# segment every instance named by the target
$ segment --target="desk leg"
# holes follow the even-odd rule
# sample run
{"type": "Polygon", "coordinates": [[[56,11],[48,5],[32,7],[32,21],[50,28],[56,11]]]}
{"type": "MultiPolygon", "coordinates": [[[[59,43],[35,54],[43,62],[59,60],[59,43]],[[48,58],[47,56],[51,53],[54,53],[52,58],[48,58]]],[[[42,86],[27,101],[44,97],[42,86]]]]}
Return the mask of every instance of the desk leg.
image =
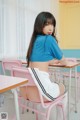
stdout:
{"type": "Polygon", "coordinates": [[[70,68],[70,76],[69,83],[68,88],[69,86],[68,91],[69,89],[68,94],[68,120],[70,120],[70,105],[71,99],[70,101],[71,93],[71,76],[72,68],[70,68]]]}
{"type": "Polygon", "coordinates": [[[77,67],[75,67],[75,111],[77,114],[77,67]]]}
{"type": "Polygon", "coordinates": [[[19,108],[18,99],[18,95],[16,89],[13,89],[14,98],[15,102],[15,106],[16,114],[16,120],[20,120],[19,108]]]}

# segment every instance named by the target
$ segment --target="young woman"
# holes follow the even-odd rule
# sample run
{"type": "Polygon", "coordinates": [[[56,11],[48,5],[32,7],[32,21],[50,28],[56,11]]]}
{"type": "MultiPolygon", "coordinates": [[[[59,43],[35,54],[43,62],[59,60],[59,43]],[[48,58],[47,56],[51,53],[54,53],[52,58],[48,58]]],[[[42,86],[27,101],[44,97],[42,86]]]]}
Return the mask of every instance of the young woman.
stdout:
{"type": "MultiPolygon", "coordinates": [[[[65,65],[67,64],[66,60],[63,56],[63,54],[61,50],[58,45],[58,42],[56,38],[55,33],[56,21],[54,17],[51,13],[47,12],[41,12],[36,18],[34,25],[34,28],[32,36],[29,47],[27,55],[27,60],[29,68],[30,67],[37,68],[41,71],[44,71],[49,75],[48,71],[49,65],[56,63],[61,63],[59,64],[65,65]]],[[[65,89],[64,85],[63,84],[59,84],[59,85],[55,83],[54,84],[54,88],[56,92],[54,96],[54,98],[59,96],[59,95],[64,93],[65,89]]]]}
{"type": "MultiPolygon", "coordinates": [[[[49,65],[56,63],[60,63],[62,65],[67,65],[67,62],[63,55],[62,51],[61,50],[58,45],[58,42],[56,38],[55,27],[56,29],[56,22],[55,18],[51,13],[47,12],[41,12],[41,14],[40,12],[36,18],[34,25],[33,33],[32,36],[28,50],[26,58],[27,58],[28,66],[28,67],[37,68],[39,69],[39,72],[42,77],[41,81],[47,81],[45,82],[44,82],[44,86],[49,94],[54,98],[55,98],[61,95],[62,94],[64,94],[65,90],[65,86],[62,84],[60,84],[52,83],[50,80],[48,68],[49,68],[49,65]]],[[[66,93],[66,97],[63,101],[64,107],[66,111],[67,108],[67,95],[66,93]]],[[[33,92],[33,90],[36,94],[36,88],[32,88],[31,92],[33,92]]],[[[37,101],[37,98],[38,97],[33,95],[33,100],[35,96],[37,101]]],[[[58,119],[63,119],[59,117],[61,116],[58,116],[58,119]]],[[[60,112],[61,111],[57,112],[60,113],[60,112]]],[[[59,111],[59,106],[58,109],[59,111]]]]}
{"type": "MultiPolygon", "coordinates": [[[[28,67],[34,68],[38,68],[39,72],[42,77],[41,81],[45,82],[44,83],[44,86],[46,89],[48,93],[49,94],[54,98],[56,98],[62,94],[64,94],[65,90],[65,86],[62,84],[52,83],[50,80],[48,68],[49,68],[49,65],[56,63],[61,63],[59,64],[65,65],[67,64],[66,60],[63,56],[63,54],[61,50],[58,45],[58,42],[55,35],[56,35],[55,33],[56,21],[54,17],[51,13],[47,12],[41,12],[36,18],[34,25],[34,28],[32,36],[28,50],[26,58],[27,58],[28,67]]],[[[34,88],[27,88],[27,95],[24,94],[25,97],[28,97],[29,100],[30,98],[34,100],[38,101],[37,98],[37,96],[36,87],[32,87],[34,88]]],[[[64,107],[66,110],[67,100],[67,94],[66,97],[63,101],[64,107]]],[[[24,93],[25,89],[22,89],[22,93],[24,93]]],[[[61,120],[61,119],[60,115],[58,119],[59,119],[61,120]]],[[[45,96],[45,100],[47,100],[48,101],[46,97],[45,96]]]]}

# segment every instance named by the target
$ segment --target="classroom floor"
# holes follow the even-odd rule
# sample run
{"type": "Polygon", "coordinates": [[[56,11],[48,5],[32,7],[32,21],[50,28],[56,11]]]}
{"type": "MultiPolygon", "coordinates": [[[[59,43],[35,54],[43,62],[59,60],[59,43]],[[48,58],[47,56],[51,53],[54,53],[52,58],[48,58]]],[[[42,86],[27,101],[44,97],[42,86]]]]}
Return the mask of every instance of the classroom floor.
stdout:
{"type": "MultiPolygon", "coordinates": [[[[1,108],[0,106],[0,113],[3,112],[3,113],[6,112],[8,113],[8,120],[13,120],[13,119],[15,115],[14,99],[13,95],[9,90],[9,92],[5,92],[4,95],[5,99],[4,104],[1,108]]],[[[79,112],[75,113],[73,108],[72,111],[71,109],[70,120],[80,120],[80,97],[78,94],[78,104],[77,105],[78,111],[79,112]]],[[[21,115],[20,113],[21,120],[36,120],[36,117],[34,113],[33,115],[31,111],[28,112],[26,110],[23,115],[20,110],[21,115]]],[[[50,120],[56,120],[55,111],[55,109],[53,109],[51,115],[50,120]]],[[[72,108],[73,107],[74,97],[74,91],[72,94],[71,100],[72,104],[72,108]]],[[[41,120],[43,119],[39,117],[39,120],[41,120]]],[[[72,90],[73,91],[73,87],[72,90]]]]}

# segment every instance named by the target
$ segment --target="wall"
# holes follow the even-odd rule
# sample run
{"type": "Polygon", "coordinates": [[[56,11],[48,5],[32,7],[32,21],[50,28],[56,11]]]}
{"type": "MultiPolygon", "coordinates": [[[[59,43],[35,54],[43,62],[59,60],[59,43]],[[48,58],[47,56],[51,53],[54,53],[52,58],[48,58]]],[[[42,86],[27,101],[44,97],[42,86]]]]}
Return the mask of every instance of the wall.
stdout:
{"type": "Polygon", "coordinates": [[[59,37],[59,4],[58,0],[51,0],[51,12],[54,16],[56,20],[57,25],[56,23],[56,31],[58,39],[59,37]]]}
{"type": "Polygon", "coordinates": [[[65,1],[64,2],[60,2],[60,0],[56,1],[54,0],[50,1],[52,2],[52,6],[51,7],[53,15],[55,12],[56,21],[57,19],[57,27],[58,31],[57,29],[58,38],[61,49],[63,49],[63,52],[66,57],[75,57],[80,58],[80,2],[75,2],[72,0],[72,2],[69,2],[70,1],[68,0],[67,0],[68,2],[65,2],[66,1],[64,0],[61,1],[65,1]]]}
{"type": "Polygon", "coordinates": [[[59,26],[60,24],[59,28],[61,29],[59,29],[61,41],[60,42],[62,48],[65,49],[80,49],[80,3],[76,3],[72,2],[73,3],[59,3],[59,18],[60,22],[59,26]]]}

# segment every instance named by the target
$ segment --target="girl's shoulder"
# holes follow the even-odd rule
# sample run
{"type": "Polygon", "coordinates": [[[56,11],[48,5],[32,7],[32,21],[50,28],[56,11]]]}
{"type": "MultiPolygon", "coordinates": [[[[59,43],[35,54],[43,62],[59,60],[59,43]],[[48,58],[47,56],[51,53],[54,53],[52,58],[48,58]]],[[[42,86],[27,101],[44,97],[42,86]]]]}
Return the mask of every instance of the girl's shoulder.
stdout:
{"type": "Polygon", "coordinates": [[[50,35],[38,35],[36,41],[39,42],[47,42],[47,44],[50,44],[51,42],[51,44],[55,42],[56,42],[56,41],[55,37],[54,37],[50,35]]]}
{"type": "Polygon", "coordinates": [[[48,43],[52,43],[56,42],[56,41],[55,37],[54,37],[50,35],[46,35],[46,38],[48,43]]]}

